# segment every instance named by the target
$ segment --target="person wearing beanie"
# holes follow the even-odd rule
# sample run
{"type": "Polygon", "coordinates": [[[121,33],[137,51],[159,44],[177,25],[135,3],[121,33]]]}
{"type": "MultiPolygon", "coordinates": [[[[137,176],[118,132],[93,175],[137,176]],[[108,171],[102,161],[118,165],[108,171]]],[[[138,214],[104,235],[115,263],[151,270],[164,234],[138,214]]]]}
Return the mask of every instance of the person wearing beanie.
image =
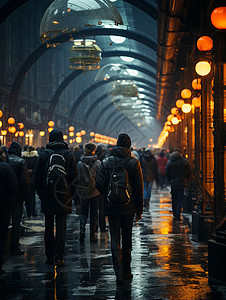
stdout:
{"type": "Polygon", "coordinates": [[[79,186],[83,191],[88,185],[87,194],[78,193],[79,198],[81,203],[80,222],[80,243],[84,243],[86,226],[87,221],[89,212],[90,210],[90,242],[97,242],[96,233],[97,226],[98,222],[98,206],[100,193],[98,191],[95,187],[95,181],[96,173],[101,163],[97,158],[95,154],[96,149],[96,145],[93,143],[88,143],[84,145],[84,153],[81,158],[77,165],[78,166],[79,182],[79,186]]]}
{"type": "Polygon", "coordinates": [[[8,160],[14,170],[18,180],[19,184],[19,190],[18,194],[13,197],[12,202],[12,234],[11,241],[10,254],[13,256],[19,255],[23,255],[24,251],[20,249],[19,243],[20,235],[20,224],[23,212],[24,207],[24,203],[28,206],[29,198],[29,186],[27,169],[25,161],[23,158],[21,158],[22,149],[19,143],[13,141],[10,146],[8,150],[8,156],[9,154],[8,160]]]}
{"type": "Polygon", "coordinates": [[[63,133],[58,129],[53,129],[49,135],[49,142],[46,146],[46,149],[40,153],[35,170],[34,181],[37,192],[41,202],[41,209],[45,216],[45,234],[44,238],[45,242],[45,253],[47,258],[46,263],[52,265],[54,264],[58,267],[62,267],[66,264],[63,259],[65,246],[66,224],[67,215],[72,212],[72,198],[75,193],[75,183],[77,179],[77,168],[75,159],[72,152],[68,149],[68,144],[63,141],[63,133]],[[69,191],[64,196],[63,200],[67,201],[65,206],[57,197],[56,192],[48,191],[47,180],[47,173],[51,155],[54,154],[58,154],[64,157],[66,173],[70,186],[68,187],[69,191]],[[54,238],[54,222],[56,219],[56,238],[54,238]]]}
{"type": "Polygon", "coordinates": [[[143,181],[141,167],[139,161],[136,159],[131,157],[131,153],[130,149],[131,145],[131,139],[126,133],[121,133],[118,138],[116,147],[111,151],[111,155],[105,159],[103,161],[100,168],[97,173],[96,180],[96,186],[100,193],[106,196],[107,201],[105,201],[105,213],[108,217],[111,239],[111,248],[113,265],[116,276],[116,284],[122,284],[124,280],[132,280],[133,276],[131,272],[131,262],[132,240],[132,229],[134,217],[136,215],[135,221],[141,220],[143,209],[143,181]],[[107,199],[110,191],[110,179],[117,165],[124,166],[128,173],[129,183],[131,190],[131,194],[130,201],[122,206],[116,206],[107,199]]]}
{"type": "Polygon", "coordinates": [[[11,208],[12,204],[11,198],[17,195],[19,191],[19,187],[17,178],[15,173],[11,165],[6,162],[6,157],[5,150],[1,145],[0,148],[0,190],[1,199],[0,204],[0,276],[6,273],[2,267],[3,263],[3,255],[5,250],[5,246],[8,235],[8,228],[10,221],[11,208]]]}

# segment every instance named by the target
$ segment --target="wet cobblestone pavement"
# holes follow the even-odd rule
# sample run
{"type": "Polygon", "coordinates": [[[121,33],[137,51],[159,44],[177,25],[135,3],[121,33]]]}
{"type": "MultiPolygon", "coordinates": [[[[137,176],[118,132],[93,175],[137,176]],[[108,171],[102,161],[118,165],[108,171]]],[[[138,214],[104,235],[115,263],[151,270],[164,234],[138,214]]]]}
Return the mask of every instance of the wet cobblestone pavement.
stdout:
{"type": "Polygon", "coordinates": [[[79,244],[79,216],[73,213],[68,219],[67,239],[65,260],[67,265],[59,270],[45,264],[43,236],[44,226],[42,219],[28,220],[24,224],[33,230],[27,230],[26,236],[21,239],[21,246],[25,251],[24,256],[6,257],[5,269],[7,273],[0,277],[0,299],[21,300],[34,300],[38,299],[43,300],[114,299],[190,299],[215,299],[219,300],[226,299],[226,288],[222,286],[209,286],[208,281],[207,258],[208,260],[207,245],[194,243],[191,238],[191,231],[185,215],[180,222],[173,221],[171,206],[170,195],[168,191],[158,193],[154,191],[149,210],[144,211],[142,220],[134,225],[133,236],[132,269],[134,277],[131,284],[126,283],[119,287],[116,286],[115,277],[112,266],[109,239],[109,233],[98,233],[98,243],[90,244],[88,227],[84,246],[79,244]]]}

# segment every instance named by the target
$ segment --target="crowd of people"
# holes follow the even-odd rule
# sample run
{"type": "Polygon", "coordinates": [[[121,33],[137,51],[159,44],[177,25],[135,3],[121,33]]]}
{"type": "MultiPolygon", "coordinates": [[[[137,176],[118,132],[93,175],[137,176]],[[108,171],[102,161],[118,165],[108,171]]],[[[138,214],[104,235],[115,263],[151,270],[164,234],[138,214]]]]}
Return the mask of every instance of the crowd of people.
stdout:
{"type": "Polygon", "coordinates": [[[44,147],[35,149],[32,145],[25,146],[23,152],[20,143],[12,142],[8,150],[5,146],[0,145],[0,193],[1,197],[0,222],[0,276],[6,272],[2,267],[6,241],[8,236],[8,227],[11,221],[12,229],[10,248],[10,256],[24,255],[19,242],[21,220],[24,214],[29,218],[36,218],[38,213],[36,202],[39,197],[41,204],[41,211],[44,216],[45,224],[44,242],[45,244],[46,264],[62,267],[65,265],[64,258],[67,215],[71,213],[74,202],[76,212],[80,217],[80,231],[79,242],[83,244],[86,240],[86,226],[89,215],[90,217],[90,232],[89,236],[91,244],[97,242],[97,234],[98,230],[103,233],[109,230],[111,239],[111,247],[113,267],[116,275],[116,281],[119,285],[125,280],[132,280],[131,263],[132,239],[132,232],[133,222],[142,219],[143,208],[149,209],[153,183],[156,182],[157,189],[164,190],[171,184],[172,206],[174,220],[180,220],[185,185],[191,175],[191,169],[187,160],[178,149],[174,149],[170,152],[163,150],[155,152],[148,148],[135,149],[131,148],[131,138],[126,134],[119,134],[116,146],[101,144],[88,143],[83,146],[79,145],[70,150],[67,144],[63,139],[63,133],[55,128],[49,135],[49,143],[44,147]]]}

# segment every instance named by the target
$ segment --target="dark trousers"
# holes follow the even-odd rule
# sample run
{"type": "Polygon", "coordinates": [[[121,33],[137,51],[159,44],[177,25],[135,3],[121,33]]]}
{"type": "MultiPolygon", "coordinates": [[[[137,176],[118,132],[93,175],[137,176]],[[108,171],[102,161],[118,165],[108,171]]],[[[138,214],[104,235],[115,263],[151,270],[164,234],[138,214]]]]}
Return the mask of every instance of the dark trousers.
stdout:
{"type": "Polygon", "coordinates": [[[7,202],[7,205],[1,206],[0,215],[0,269],[1,269],[3,262],[2,258],[4,254],[5,250],[5,246],[8,235],[8,228],[10,220],[11,208],[11,206],[10,208],[7,202]]]}
{"type": "Polygon", "coordinates": [[[132,230],[134,214],[130,215],[108,215],[109,224],[111,239],[111,248],[113,265],[115,272],[116,276],[131,273],[131,268],[130,266],[131,262],[132,240],[132,230]],[[122,239],[122,248],[120,242],[122,239]]]}
{"type": "Polygon", "coordinates": [[[45,237],[44,235],[45,243],[45,252],[48,260],[49,259],[53,259],[55,255],[56,260],[57,259],[62,259],[64,254],[65,245],[66,231],[66,221],[67,215],[63,215],[45,214],[45,237]],[[56,235],[54,238],[54,220],[55,218],[56,226],[56,235]]]}
{"type": "Polygon", "coordinates": [[[171,187],[172,203],[173,216],[176,218],[178,218],[180,217],[181,209],[183,204],[184,194],[184,188],[181,188],[171,187]]]}
{"type": "Polygon", "coordinates": [[[19,248],[20,230],[20,224],[23,212],[24,203],[19,198],[17,201],[13,202],[12,207],[12,229],[11,248],[11,252],[15,251],[19,248]]]}
{"type": "Polygon", "coordinates": [[[100,193],[99,200],[99,225],[100,231],[105,231],[106,227],[106,221],[104,213],[104,212],[105,196],[101,194],[100,193]]]}
{"type": "Polygon", "coordinates": [[[34,184],[30,184],[29,187],[29,202],[27,206],[27,215],[28,217],[35,216],[36,216],[35,207],[35,186],[34,184]]]}
{"type": "Polygon", "coordinates": [[[83,199],[81,204],[80,221],[80,231],[81,233],[85,233],[85,229],[88,217],[89,211],[90,208],[90,234],[95,234],[98,222],[98,209],[99,199],[99,195],[93,198],[83,199]]]}
{"type": "Polygon", "coordinates": [[[161,174],[159,174],[159,185],[161,189],[163,189],[165,184],[165,180],[166,176],[161,174]]]}

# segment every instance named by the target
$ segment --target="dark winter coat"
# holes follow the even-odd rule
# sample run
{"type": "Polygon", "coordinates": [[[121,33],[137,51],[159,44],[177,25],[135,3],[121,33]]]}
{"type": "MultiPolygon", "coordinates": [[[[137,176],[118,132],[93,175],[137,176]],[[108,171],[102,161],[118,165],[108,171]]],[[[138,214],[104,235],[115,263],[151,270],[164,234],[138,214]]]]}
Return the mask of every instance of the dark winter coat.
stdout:
{"type": "Polygon", "coordinates": [[[8,152],[9,158],[8,156],[8,161],[11,165],[12,166],[17,177],[17,178],[19,185],[19,193],[12,199],[15,201],[25,201],[25,203],[27,203],[29,199],[29,186],[27,169],[25,161],[22,157],[21,159],[21,154],[22,150],[20,145],[16,142],[12,142],[12,143],[9,148],[8,152]]]}
{"type": "Polygon", "coordinates": [[[19,191],[19,186],[17,178],[13,168],[9,163],[7,163],[0,159],[0,197],[1,209],[3,208],[1,207],[7,205],[5,206],[11,205],[11,200],[10,202],[11,197],[18,195],[19,191]]]}
{"type": "MultiPolygon", "coordinates": [[[[53,195],[48,193],[46,186],[47,173],[50,155],[47,151],[45,151],[40,153],[37,163],[35,171],[34,180],[36,188],[38,195],[41,200],[41,209],[44,214],[57,214],[61,215],[64,214],[68,214],[72,212],[72,201],[70,200],[66,208],[58,203],[53,195]]],[[[68,178],[70,185],[71,193],[71,197],[75,192],[75,183],[77,179],[78,174],[77,173],[77,168],[75,159],[72,153],[68,148],[68,145],[64,142],[52,142],[46,145],[46,149],[54,150],[54,152],[63,155],[66,161],[66,170],[68,178]]]]}
{"type": "Polygon", "coordinates": [[[35,151],[27,151],[23,152],[23,158],[25,161],[27,166],[29,178],[29,182],[30,184],[34,184],[34,172],[38,159],[38,155],[37,151],[33,150],[35,151]]]}
{"type": "Polygon", "coordinates": [[[191,168],[187,159],[183,157],[181,153],[178,151],[174,151],[169,157],[169,159],[166,166],[166,176],[171,186],[175,188],[184,188],[186,184],[187,181],[191,175],[191,168]]]}
{"type": "Polygon", "coordinates": [[[97,172],[96,181],[96,186],[99,191],[103,194],[107,196],[108,192],[108,188],[110,180],[110,176],[114,168],[115,164],[115,158],[123,160],[128,159],[127,167],[130,184],[132,191],[132,198],[128,205],[124,207],[119,209],[112,206],[107,200],[105,203],[105,214],[108,215],[114,214],[117,215],[127,215],[136,213],[137,215],[141,215],[143,211],[143,181],[141,168],[140,163],[137,159],[131,157],[131,151],[127,148],[119,147],[115,147],[111,152],[111,156],[110,156],[103,160],[102,164],[100,168],[97,172]]]}
{"type": "Polygon", "coordinates": [[[141,164],[143,176],[144,181],[151,181],[151,182],[155,180],[158,181],[158,167],[157,162],[153,154],[148,150],[144,152],[141,158],[141,164]]]}
{"type": "MultiPolygon", "coordinates": [[[[90,166],[92,170],[94,177],[96,177],[97,170],[100,168],[101,162],[98,160],[96,155],[82,155],[80,160],[77,165],[78,171],[79,176],[80,174],[80,170],[82,163],[84,163],[90,166]]],[[[96,187],[92,194],[89,198],[92,198],[98,196],[100,194],[96,187]]]]}

